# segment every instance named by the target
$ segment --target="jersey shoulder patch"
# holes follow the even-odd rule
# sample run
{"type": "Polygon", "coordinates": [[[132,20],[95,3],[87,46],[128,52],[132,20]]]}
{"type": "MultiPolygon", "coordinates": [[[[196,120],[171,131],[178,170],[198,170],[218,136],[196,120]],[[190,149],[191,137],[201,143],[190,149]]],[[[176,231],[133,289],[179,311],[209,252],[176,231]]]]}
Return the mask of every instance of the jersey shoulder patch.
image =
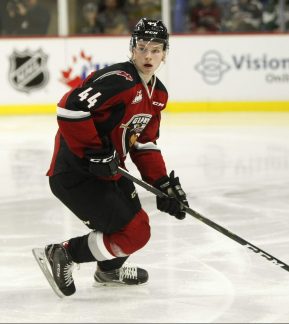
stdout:
{"type": "Polygon", "coordinates": [[[108,78],[110,82],[114,80],[121,84],[124,83],[128,83],[130,88],[133,84],[135,84],[136,77],[134,69],[131,69],[131,63],[127,62],[123,62],[125,63],[120,63],[114,64],[103,69],[95,72],[93,76],[89,82],[96,83],[104,81],[108,78]]]}

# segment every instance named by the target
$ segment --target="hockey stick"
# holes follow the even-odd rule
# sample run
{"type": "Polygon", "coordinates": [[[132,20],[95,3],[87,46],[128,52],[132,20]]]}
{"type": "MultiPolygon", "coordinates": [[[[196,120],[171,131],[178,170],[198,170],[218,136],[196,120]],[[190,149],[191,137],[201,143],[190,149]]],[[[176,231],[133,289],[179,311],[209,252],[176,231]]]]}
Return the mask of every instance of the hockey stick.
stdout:
{"type": "MultiPolygon", "coordinates": [[[[228,230],[205,217],[200,214],[187,206],[183,206],[185,209],[186,213],[194,217],[223,234],[252,251],[257,254],[258,254],[267,260],[285,270],[289,272],[289,265],[274,257],[268,253],[249,242],[228,230]]],[[[160,197],[167,197],[167,195],[144,181],[133,176],[129,172],[122,168],[118,166],[118,170],[120,174],[147,190],[160,197]]]]}

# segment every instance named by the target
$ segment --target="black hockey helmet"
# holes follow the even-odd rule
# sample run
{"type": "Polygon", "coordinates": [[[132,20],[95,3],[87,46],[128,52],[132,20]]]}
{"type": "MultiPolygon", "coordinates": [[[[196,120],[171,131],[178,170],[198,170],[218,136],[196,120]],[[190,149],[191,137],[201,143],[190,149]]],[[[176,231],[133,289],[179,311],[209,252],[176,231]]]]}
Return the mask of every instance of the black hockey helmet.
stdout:
{"type": "Polygon", "coordinates": [[[130,48],[132,51],[132,48],[136,46],[137,40],[152,41],[154,41],[159,42],[164,44],[164,50],[168,49],[169,45],[169,35],[166,27],[161,20],[155,20],[146,18],[142,18],[136,25],[131,35],[130,48]]]}

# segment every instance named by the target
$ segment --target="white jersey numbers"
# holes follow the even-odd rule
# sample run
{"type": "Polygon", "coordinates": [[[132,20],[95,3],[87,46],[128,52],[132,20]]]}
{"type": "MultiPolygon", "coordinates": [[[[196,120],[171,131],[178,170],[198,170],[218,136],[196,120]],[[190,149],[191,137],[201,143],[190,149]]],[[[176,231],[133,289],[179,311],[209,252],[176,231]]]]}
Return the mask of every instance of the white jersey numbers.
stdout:
{"type": "Polygon", "coordinates": [[[100,92],[97,93],[87,99],[88,104],[89,102],[88,108],[92,108],[95,104],[97,102],[97,98],[102,95],[101,94],[100,92]]]}
{"type": "Polygon", "coordinates": [[[93,90],[93,88],[91,86],[84,91],[78,94],[79,98],[80,96],[80,101],[82,101],[86,100],[88,103],[88,104],[87,108],[91,108],[96,104],[97,100],[98,97],[101,96],[101,93],[99,92],[91,96],[90,95],[91,90],[93,90]]]}
{"type": "Polygon", "coordinates": [[[89,88],[77,95],[80,97],[80,101],[84,101],[83,100],[87,99],[88,95],[89,97],[89,92],[94,88],[90,87],[89,88]]]}

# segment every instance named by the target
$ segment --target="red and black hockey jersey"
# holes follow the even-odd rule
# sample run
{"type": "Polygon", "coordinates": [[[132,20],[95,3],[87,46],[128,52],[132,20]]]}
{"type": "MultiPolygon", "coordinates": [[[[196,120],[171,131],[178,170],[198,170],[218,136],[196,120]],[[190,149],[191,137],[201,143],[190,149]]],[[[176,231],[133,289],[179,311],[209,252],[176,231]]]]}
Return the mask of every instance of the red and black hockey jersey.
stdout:
{"type": "Polygon", "coordinates": [[[150,183],[167,174],[164,160],[156,142],[159,136],[159,131],[161,116],[160,112],[165,108],[168,97],[167,89],[156,76],[153,82],[148,85],[143,82],[133,64],[129,61],[112,65],[89,75],[81,84],[64,95],[58,104],[57,111],[57,119],[59,127],[55,140],[55,146],[50,168],[46,175],[51,176],[63,172],[67,172],[75,170],[81,172],[88,172],[89,161],[85,154],[86,150],[94,151],[100,149],[102,145],[102,138],[107,137],[113,144],[119,155],[122,167],[128,154],[136,165],[143,179],[150,183]]]}

